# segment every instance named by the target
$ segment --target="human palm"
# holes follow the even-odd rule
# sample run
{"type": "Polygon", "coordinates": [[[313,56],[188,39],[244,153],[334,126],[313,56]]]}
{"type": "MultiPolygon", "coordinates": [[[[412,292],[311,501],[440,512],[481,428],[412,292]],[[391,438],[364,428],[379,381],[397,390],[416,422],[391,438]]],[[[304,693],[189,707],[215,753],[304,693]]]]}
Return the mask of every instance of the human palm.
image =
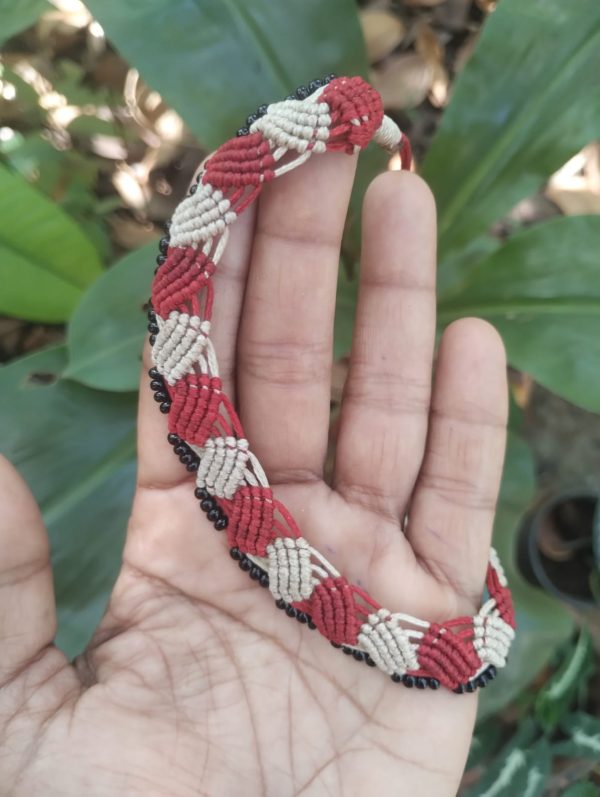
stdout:
{"type": "MultiPolygon", "coordinates": [[[[55,618],[46,536],[31,494],[7,462],[0,467],[0,794],[21,797],[128,795],[177,797],[246,795],[454,795],[464,766],[475,716],[476,696],[407,689],[335,650],[317,633],[277,612],[269,593],[241,572],[227,554],[226,539],[206,521],[193,494],[193,478],[175,459],[166,440],[166,422],[143,383],[140,402],[138,483],[120,573],[105,616],[86,651],[71,665],[53,645],[55,618]]],[[[332,329],[339,247],[356,159],[326,153],[264,188],[258,207],[239,218],[215,279],[216,308],[212,333],[226,390],[235,402],[253,451],[260,459],[277,496],[292,512],[304,536],[347,577],[389,608],[436,621],[475,611],[480,603],[504,447],[506,400],[504,353],[495,331],[483,322],[468,318],[450,326],[441,340],[433,392],[431,378],[435,323],[435,211],[429,191],[415,175],[389,173],[374,181],[365,200],[360,292],[350,368],[343,398],[331,486],[322,479],[328,438],[332,329]]]]}

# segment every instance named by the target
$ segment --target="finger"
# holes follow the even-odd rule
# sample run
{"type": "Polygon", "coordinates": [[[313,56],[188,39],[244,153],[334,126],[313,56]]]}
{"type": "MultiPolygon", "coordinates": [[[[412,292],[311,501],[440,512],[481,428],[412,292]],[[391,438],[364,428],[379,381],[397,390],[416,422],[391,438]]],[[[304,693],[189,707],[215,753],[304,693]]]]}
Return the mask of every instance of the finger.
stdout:
{"type": "Polygon", "coordinates": [[[321,476],[327,446],[332,350],[333,320],[340,246],[357,158],[338,153],[328,153],[312,157],[308,163],[268,185],[264,190],[259,203],[250,271],[248,279],[238,346],[238,391],[242,421],[255,453],[261,461],[273,483],[321,476]]]}
{"type": "Polygon", "coordinates": [[[450,584],[458,595],[475,604],[479,601],[489,549],[496,503],[500,484],[506,436],[507,400],[506,362],[502,341],[493,327],[482,320],[471,318],[461,320],[449,326],[443,336],[439,352],[426,453],[410,508],[408,527],[408,537],[417,556],[437,578],[450,584]]]}
{"type": "Polygon", "coordinates": [[[420,467],[425,445],[431,386],[431,372],[435,330],[435,207],[431,192],[421,179],[410,173],[391,172],[377,178],[370,187],[365,198],[363,217],[363,247],[355,328],[348,376],[343,395],[334,474],[334,488],[350,501],[356,502],[385,515],[395,517],[403,513],[420,467]]]}
{"type": "Polygon", "coordinates": [[[2,508],[0,521],[0,686],[29,662],[42,650],[52,642],[56,631],[56,618],[48,540],[38,507],[29,489],[12,465],[0,456],[0,504],[2,508]]]}

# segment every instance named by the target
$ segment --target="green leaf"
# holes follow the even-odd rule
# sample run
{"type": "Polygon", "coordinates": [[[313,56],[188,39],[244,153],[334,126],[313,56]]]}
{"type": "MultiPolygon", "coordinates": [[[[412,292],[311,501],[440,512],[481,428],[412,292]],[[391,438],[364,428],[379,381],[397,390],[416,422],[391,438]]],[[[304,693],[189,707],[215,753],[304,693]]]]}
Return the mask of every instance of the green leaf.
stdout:
{"type": "Polygon", "coordinates": [[[444,257],[449,251],[462,248],[525,197],[535,192],[546,178],[586,144],[600,135],[600,93],[597,89],[597,75],[600,71],[600,4],[595,0],[503,0],[485,24],[475,52],[453,88],[453,96],[423,166],[422,173],[431,186],[438,202],[440,247],[444,257]]]}
{"type": "Polygon", "coordinates": [[[280,99],[301,84],[331,72],[366,74],[364,47],[353,0],[290,0],[284,3],[261,0],[158,0],[87,0],[86,4],[103,27],[108,37],[121,53],[182,117],[204,145],[214,149],[230,136],[259,105],[280,99]]]}
{"type": "Polygon", "coordinates": [[[594,411],[600,410],[600,272],[597,253],[600,249],[600,216],[582,216],[555,219],[517,233],[503,246],[470,271],[460,288],[445,296],[440,305],[440,319],[443,324],[454,318],[473,314],[489,319],[502,334],[511,364],[529,373],[544,386],[575,403],[594,411]]]}
{"type": "Polygon", "coordinates": [[[563,797],[600,797],[600,788],[589,781],[574,784],[568,788],[563,793],[563,797]]]}
{"type": "Polygon", "coordinates": [[[67,359],[65,347],[59,346],[39,352],[0,368],[0,449],[16,466],[27,480],[40,504],[50,535],[59,621],[58,644],[71,656],[79,652],[88,641],[102,613],[119,567],[125,530],[133,492],[135,469],[135,395],[100,393],[59,378],[67,359]]]}
{"type": "Polygon", "coordinates": [[[542,795],[551,771],[551,749],[546,739],[542,738],[529,747],[536,734],[534,723],[526,722],[503,749],[478,783],[466,792],[464,797],[536,797],[542,795]]]}
{"type": "Polygon", "coordinates": [[[147,323],[144,305],[149,299],[157,249],[156,243],[150,243],[124,257],[100,277],[89,289],[77,307],[70,322],[68,332],[69,363],[64,375],[91,387],[105,390],[124,391],[137,389],[140,373],[141,354],[147,323]]]}
{"type": "Polygon", "coordinates": [[[547,662],[558,645],[566,640],[573,629],[573,619],[558,601],[548,596],[541,590],[528,585],[518,569],[515,561],[519,524],[524,513],[533,500],[535,480],[532,456],[528,446],[513,430],[509,430],[503,479],[495,522],[494,543],[501,557],[513,595],[516,611],[517,631],[506,666],[499,674],[497,681],[481,693],[479,704],[478,720],[482,721],[497,713],[527,687],[547,662]]]}
{"type": "Polygon", "coordinates": [[[71,218],[48,199],[31,187],[23,178],[0,165],[0,215],[2,222],[0,229],[0,278],[2,282],[0,297],[0,312],[36,321],[59,322],[68,318],[83,291],[101,272],[101,266],[95,249],[86,236],[71,218]]]}
{"type": "Polygon", "coordinates": [[[589,680],[594,668],[593,646],[588,629],[582,628],[576,645],[570,649],[561,666],[539,691],[536,697],[535,708],[535,715],[542,726],[548,731],[552,731],[566,712],[570,708],[582,686],[589,680]]]}
{"type": "Polygon", "coordinates": [[[34,23],[42,13],[51,9],[53,7],[45,0],[0,0],[0,47],[9,39],[34,23]]]}
{"type": "Polygon", "coordinates": [[[553,752],[558,755],[569,757],[579,757],[600,760],[600,718],[581,712],[577,712],[568,716],[561,721],[561,728],[570,738],[553,746],[553,752]]]}

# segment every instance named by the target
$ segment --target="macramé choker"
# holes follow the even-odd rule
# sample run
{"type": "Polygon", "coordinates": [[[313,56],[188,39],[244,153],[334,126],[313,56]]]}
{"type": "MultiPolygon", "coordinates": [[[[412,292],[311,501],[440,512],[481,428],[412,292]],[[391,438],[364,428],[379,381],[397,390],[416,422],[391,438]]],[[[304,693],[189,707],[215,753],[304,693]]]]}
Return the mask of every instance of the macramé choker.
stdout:
{"type": "Polygon", "coordinates": [[[496,552],[491,548],[486,580],[487,598],[477,613],[440,623],[429,622],[382,607],[362,589],[350,583],[301,533],[289,511],[274,495],[264,471],[250,447],[231,400],[224,394],[210,332],[214,296],[213,277],[227,243],[230,226],[259,196],[264,185],[298,167],[312,157],[325,152],[357,153],[372,140],[390,152],[399,152],[403,168],[411,168],[410,143],[391,119],[384,115],[380,95],[360,77],[329,77],[302,87],[281,102],[261,106],[238,132],[205,161],[195,183],[175,211],[166,236],[160,241],[149,316],[149,329],[154,367],[150,369],[151,387],[163,413],[168,413],[169,442],[187,470],[196,474],[195,496],[215,528],[226,533],[231,557],[261,586],[268,587],[278,608],[310,629],[316,629],[335,647],[409,687],[438,689],[441,685],[457,692],[471,692],[486,685],[505,664],[516,624],[510,592],[496,552]]]}

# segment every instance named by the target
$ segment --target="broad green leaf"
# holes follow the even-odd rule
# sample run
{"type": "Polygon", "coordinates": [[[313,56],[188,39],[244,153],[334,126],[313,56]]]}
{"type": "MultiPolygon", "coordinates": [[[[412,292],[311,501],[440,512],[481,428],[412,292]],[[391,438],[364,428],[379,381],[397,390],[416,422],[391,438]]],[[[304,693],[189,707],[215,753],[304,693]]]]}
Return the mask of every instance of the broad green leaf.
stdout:
{"type": "Polygon", "coordinates": [[[570,714],[560,722],[562,731],[570,737],[565,741],[553,745],[553,752],[560,756],[589,758],[600,761],[600,718],[581,712],[570,714]]]}
{"type": "Polygon", "coordinates": [[[600,216],[580,216],[555,219],[519,232],[470,272],[469,277],[452,293],[445,296],[439,307],[441,323],[461,316],[474,314],[489,319],[501,331],[511,365],[529,373],[544,386],[577,404],[593,411],[600,410],[600,265],[598,258],[600,247],[600,216]]]}
{"type": "Polygon", "coordinates": [[[2,284],[0,295],[0,312],[36,321],[59,322],[68,318],[84,290],[102,271],[96,250],[84,233],[68,215],[27,183],[23,178],[0,165],[0,277],[2,284]]]}
{"type": "Polygon", "coordinates": [[[9,39],[34,23],[42,13],[51,9],[52,7],[47,0],[0,0],[0,47],[9,39]]]}
{"type": "Polygon", "coordinates": [[[520,200],[536,191],[546,178],[586,144],[600,135],[600,93],[597,86],[597,76],[600,71],[600,4],[595,0],[503,0],[485,24],[474,54],[456,82],[451,101],[423,165],[422,173],[432,187],[438,203],[440,246],[443,257],[452,250],[460,249],[485,231],[520,200]]]}
{"type": "Polygon", "coordinates": [[[157,249],[156,243],[150,243],[124,257],[100,277],[89,289],[77,307],[71,319],[68,332],[69,362],[65,375],[91,387],[107,390],[125,391],[138,389],[142,346],[146,331],[147,321],[143,305],[149,299],[157,249]]]}
{"type": "Polygon", "coordinates": [[[562,797],[600,797],[600,788],[589,781],[574,784],[565,790],[562,797]]]}
{"type": "Polygon", "coordinates": [[[15,465],[25,477],[39,502],[50,534],[59,620],[58,644],[70,655],[76,654],[86,644],[102,613],[119,567],[125,528],[133,492],[135,464],[135,443],[134,426],[136,398],[134,394],[100,393],[59,378],[66,362],[66,348],[59,346],[39,352],[0,368],[0,449],[15,465]]]}
{"type": "Polygon", "coordinates": [[[547,731],[552,731],[566,712],[570,708],[580,690],[590,678],[594,668],[594,660],[593,649],[590,635],[586,628],[582,628],[576,645],[570,649],[562,664],[553,676],[545,683],[536,696],[535,709],[536,718],[547,731]]]}
{"type": "Polygon", "coordinates": [[[516,549],[519,524],[524,513],[533,500],[535,479],[532,456],[528,446],[513,430],[509,430],[505,466],[494,531],[494,543],[501,557],[512,591],[516,609],[517,631],[508,659],[507,666],[499,672],[498,679],[482,692],[480,697],[478,720],[482,721],[499,711],[528,686],[549,659],[554,651],[571,633],[573,622],[569,614],[559,602],[527,583],[516,566],[516,549]]]}
{"type": "Polygon", "coordinates": [[[284,3],[267,0],[139,0],[87,0],[86,5],[103,27],[108,37],[121,53],[182,117],[204,145],[214,148],[233,135],[244,119],[260,105],[280,99],[301,84],[329,73],[366,73],[366,63],[363,42],[353,0],[290,0],[284,3]]]}
{"type": "Polygon", "coordinates": [[[543,737],[534,742],[536,731],[534,723],[525,722],[488,768],[479,782],[465,793],[464,797],[527,797],[540,797],[550,774],[551,764],[551,751],[547,740],[543,737]]]}

